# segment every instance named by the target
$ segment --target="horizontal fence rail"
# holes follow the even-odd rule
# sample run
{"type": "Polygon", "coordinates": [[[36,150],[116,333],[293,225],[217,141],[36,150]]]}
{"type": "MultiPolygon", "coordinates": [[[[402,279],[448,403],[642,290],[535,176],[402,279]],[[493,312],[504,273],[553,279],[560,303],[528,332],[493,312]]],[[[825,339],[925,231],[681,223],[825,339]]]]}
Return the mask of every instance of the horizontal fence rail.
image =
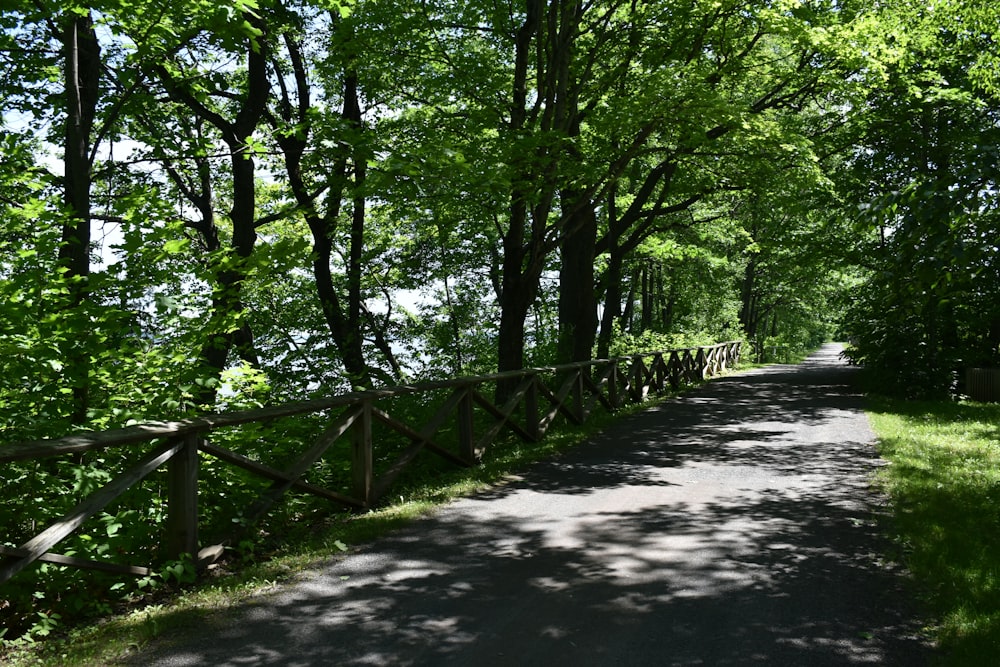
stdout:
{"type": "Polygon", "coordinates": [[[133,486],[161,467],[166,467],[167,511],[162,532],[161,552],[170,560],[190,554],[201,567],[218,558],[234,537],[202,547],[199,534],[199,469],[205,457],[213,457],[271,482],[245,511],[239,523],[244,527],[257,522],[291,489],[314,495],[355,511],[373,507],[419,453],[427,451],[456,466],[474,466],[504,430],[526,442],[538,442],[558,417],[581,425],[598,403],[610,412],[649,396],[715,376],[738,362],[742,344],[737,340],[716,345],[633,355],[624,357],[357,392],[326,398],[246,411],[208,415],[180,421],[147,423],[115,430],[0,446],[0,465],[115,448],[145,446],[145,451],[136,453],[133,463],[61,518],[16,548],[0,545],[0,585],[37,561],[145,577],[153,572],[151,567],[90,560],[50,552],[53,548],[133,486]],[[320,414],[330,418],[319,438],[281,469],[212,442],[212,435],[227,427],[269,423],[276,419],[320,414]],[[305,481],[306,474],[341,439],[347,438],[351,474],[350,489],[347,493],[305,481]],[[409,395],[446,396],[442,402],[431,406],[432,416],[411,424],[407,416],[390,413],[385,405],[393,398],[409,395]],[[374,425],[409,442],[376,476],[374,425]],[[487,388],[501,383],[510,388],[500,405],[487,394],[487,388]]]}

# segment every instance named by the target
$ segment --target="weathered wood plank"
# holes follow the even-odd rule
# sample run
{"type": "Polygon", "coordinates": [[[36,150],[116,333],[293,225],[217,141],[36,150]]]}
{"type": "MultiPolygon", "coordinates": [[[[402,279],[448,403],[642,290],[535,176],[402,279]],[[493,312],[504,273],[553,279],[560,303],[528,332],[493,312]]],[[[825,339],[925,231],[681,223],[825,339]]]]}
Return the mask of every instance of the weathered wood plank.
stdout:
{"type": "Polygon", "coordinates": [[[160,438],[214,430],[219,428],[306,414],[334,408],[350,406],[381,399],[442,389],[489,383],[512,378],[520,378],[540,373],[563,371],[587,366],[591,362],[580,362],[557,367],[544,367],[477,376],[435,381],[348,393],[330,397],[230,413],[205,415],[187,420],[152,422],[101,432],[88,432],[60,438],[8,444],[0,449],[0,462],[39,458],[149,441],[160,438]]]}
{"type": "MultiPolygon", "coordinates": [[[[82,569],[86,569],[116,574],[124,574],[138,576],[149,576],[155,571],[148,567],[89,560],[60,554],[44,553],[34,559],[39,562],[45,562],[82,569]]],[[[13,548],[0,545],[0,556],[21,559],[30,556],[30,552],[25,549],[13,548]]]]}
{"type": "MultiPolygon", "coordinates": [[[[384,496],[412,460],[426,447],[430,449],[429,443],[425,441],[415,441],[401,453],[401,455],[374,481],[370,504],[375,504],[384,496]]],[[[457,459],[456,464],[466,468],[473,465],[457,459]]],[[[444,452],[451,453],[437,447],[439,453],[444,452]]]]}
{"type": "Polygon", "coordinates": [[[199,433],[185,435],[181,440],[182,446],[168,463],[168,483],[167,487],[168,513],[165,522],[164,548],[168,558],[177,559],[184,553],[196,556],[198,548],[198,506],[199,444],[203,437],[199,433]]]}
{"type": "Polygon", "coordinates": [[[656,368],[657,388],[660,393],[666,391],[667,377],[669,373],[666,362],[664,358],[664,354],[661,353],[656,355],[656,368]]]}
{"type": "Polygon", "coordinates": [[[611,363],[611,371],[607,378],[607,395],[611,406],[611,410],[616,410],[620,408],[622,404],[619,389],[619,374],[618,361],[616,360],[611,363]]]}
{"type": "Polygon", "coordinates": [[[438,409],[433,416],[419,431],[420,437],[426,440],[430,440],[442,426],[449,420],[463,398],[469,390],[469,386],[461,386],[455,388],[446,400],[438,409]]]}
{"type": "Polygon", "coordinates": [[[534,382],[534,378],[529,378],[517,386],[503,407],[498,407],[480,392],[473,390],[472,395],[474,401],[482,407],[494,417],[496,421],[487,429],[476,445],[477,457],[491,444],[505,426],[526,442],[533,442],[537,439],[526,429],[521,427],[512,417],[518,406],[530,390],[534,382]]]}
{"type": "Polygon", "coordinates": [[[401,454],[382,474],[374,483],[370,501],[373,505],[384,495],[410,462],[425,448],[434,453],[461,467],[469,467],[474,465],[475,461],[467,461],[429,439],[437,429],[437,426],[427,433],[427,427],[419,433],[407,425],[394,419],[386,413],[373,407],[373,416],[411,439],[412,444],[404,450],[401,454]]]}
{"type": "Polygon", "coordinates": [[[683,366],[679,355],[677,351],[671,351],[668,363],[667,362],[668,380],[674,390],[679,389],[683,375],[683,366]]]}
{"type": "Polygon", "coordinates": [[[552,407],[543,417],[540,421],[540,431],[544,434],[554,420],[557,414],[562,412],[564,416],[572,422],[576,423],[576,417],[572,412],[565,404],[566,399],[572,389],[575,382],[575,377],[570,376],[563,384],[558,392],[554,393],[543,383],[539,383],[540,392],[546,396],[552,407]]]}
{"type": "Polygon", "coordinates": [[[478,391],[473,391],[473,397],[476,402],[493,415],[496,421],[485,432],[480,438],[476,446],[477,461],[495,440],[501,430],[506,427],[527,443],[536,441],[530,432],[520,426],[512,417],[518,406],[531,389],[535,382],[535,378],[529,377],[519,384],[502,407],[498,407],[478,391]]]}
{"type": "Polygon", "coordinates": [[[46,553],[55,545],[73,532],[88,519],[98,512],[136,483],[174,456],[183,446],[183,442],[172,440],[157,447],[141,458],[139,462],[115,478],[101,489],[90,496],[58,521],[20,547],[27,555],[0,568],[0,584],[5,582],[46,553]]]}
{"type": "Polygon", "coordinates": [[[2,552],[8,561],[0,572],[0,584],[36,560],[62,559],[63,563],[80,560],[49,553],[48,549],[76,530],[80,524],[164,462],[171,461],[170,506],[173,517],[168,521],[168,552],[192,552],[197,546],[197,453],[189,445],[214,429],[295,416],[345,406],[354,416],[331,428],[284,473],[227,450],[202,442],[199,449],[275,482],[255,506],[255,514],[261,514],[292,486],[352,507],[363,507],[371,501],[373,490],[383,489],[387,478],[380,480],[378,489],[373,489],[371,421],[376,417],[413,440],[413,444],[398,461],[401,470],[423,447],[460,464],[467,464],[492,442],[501,428],[505,426],[527,441],[539,440],[560,412],[573,423],[582,423],[597,402],[614,411],[630,393],[637,402],[645,399],[650,390],[663,391],[665,379],[676,388],[682,381],[695,382],[718,373],[739,362],[742,343],[733,340],[715,345],[650,353],[617,358],[371,390],[253,410],[168,422],[153,422],[105,432],[85,433],[58,439],[11,444],[0,448],[0,463],[46,457],[110,447],[124,446],[165,438],[171,440],[141,458],[138,463],[19,549],[2,552]],[[302,476],[338,437],[354,428],[352,452],[353,484],[359,498],[353,498],[301,481],[302,476]],[[419,433],[373,406],[380,399],[450,388],[455,391],[419,433]],[[482,384],[516,378],[524,380],[513,397],[500,409],[476,390],[482,384]],[[432,438],[457,407],[461,450],[458,456],[433,442],[432,438]],[[470,451],[473,432],[471,403],[480,403],[497,421],[470,451]],[[543,374],[567,377],[557,393],[550,390],[541,379],[543,374]],[[538,394],[547,397],[552,407],[539,419],[538,394]],[[526,427],[519,426],[511,417],[523,403],[526,427]],[[619,369],[622,362],[631,363],[627,373],[619,369]]]}
{"type": "Polygon", "coordinates": [[[583,377],[584,386],[590,389],[590,394],[606,408],[610,412],[614,412],[617,408],[612,401],[604,392],[599,383],[609,380],[610,372],[606,372],[597,378],[597,382],[593,379],[588,374],[583,377]]]}
{"type": "Polygon", "coordinates": [[[352,432],[352,470],[353,492],[355,496],[362,500],[365,506],[370,506],[372,499],[373,465],[372,415],[373,409],[372,400],[362,402],[359,418],[354,421],[352,432]]]}
{"type": "Polygon", "coordinates": [[[374,480],[371,495],[370,504],[374,505],[382,498],[406,467],[424,448],[425,442],[421,441],[416,441],[411,443],[393,463],[388,468],[381,476],[374,480]]]}
{"type": "Polygon", "coordinates": [[[459,456],[470,465],[476,462],[475,432],[474,425],[474,408],[473,393],[470,388],[463,392],[458,405],[456,417],[458,428],[458,434],[459,456]]]}
{"type": "Polygon", "coordinates": [[[269,510],[308,470],[351,426],[360,415],[360,410],[348,410],[321,434],[315,443],[300,455],[285,471],[285,479],[275,480],[269,488],[263,491],[256,501],[249,507],[245,514],[247,525],[255,525],[269,510]]]}
{"type": "Polygon", "coordinates": [[[637,403],[641,403],[645,401],[648,394],[648,386],[647,382],[648,374],[648,370],[644,360],[640,357],[634,359],[629,373],[630,379],[630,392],[633,402],[637,403]]]}
{"type": "Polygon", "coordinates": [[[223,427],[315,412],[329,407],[332,399],[282,405],[277,407],[207,416],[185,420],[162,422],[151,422],[114,430],[80,434],[52,440],[43,440],[6,445],[0,449],[0,462],[46,457],[138,443],[166,437],[183,436],[191,433],[208,431],[223,427]]]}
{"type": "Polygon", "coordinates": [[[461,467],[466,467],[470,465],[459,456],[439,445],[431,439],[432,434],[418,432],[404,423],[394,419],[390,415],[379,409],[373,407],[372,412],[373,417],[384,423],[403,435],[411,439],[420,448],[425,448],[461,467]]]}
{"type": "MultiPolygon", "coordinates": [[[[333,408],[353,406],[369,401],[442,389],[481,385],[507,379],[537,376],[547,373],[556,374],[584,369],[608,360],[596,360],[553,367],[543,367],[492,374],[407,385],[349,393],[325,398],[230,413],[207,415],[185,420],[146,423],[110,431],[83,433],[56,439],[7,444],[0,449],[0,463],[11,461],[39,458],[103,448],[133,444],[166,437],[181,436],[196,432],[206,432],[220,428],[317,412],[333,408]]],[[[654,354],[673,354],[681,352],[690,357],[691,349],[634,355],[625,358],[633,359],[654,354]]],[[[719,345],[731,345],[739,352],[739,341],[719,345]]]]}
{"type": "Polygon", "coordinates": [[[292,479],[289,474],[208,442],[203,442],[200,446],[201,451],[262,477],[276,481],[290,481],[294,487],[308,493],[354,508],[362,508],[364,503],[359,500],[313,484],[305,482],[300,479],[292,479]]]}
{"type": "Polygon", "coordinates": [[[527,442],[536,442],[540,439],[539,428],[539,424],[538,381],[536,376],[532,376],[529,380],[529,385],[525,393],[524,400],[524,413],[525,433],[528,437],[527,442]]]}

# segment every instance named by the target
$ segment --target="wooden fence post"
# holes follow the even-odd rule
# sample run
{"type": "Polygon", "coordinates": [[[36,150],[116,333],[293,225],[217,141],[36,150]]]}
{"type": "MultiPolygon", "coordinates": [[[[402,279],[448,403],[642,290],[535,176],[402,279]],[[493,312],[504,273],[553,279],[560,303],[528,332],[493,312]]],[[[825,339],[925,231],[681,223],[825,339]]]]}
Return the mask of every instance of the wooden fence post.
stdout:
{"type": "Polygon", "coordinates": [[[640,355],[636,355],[631,369],[632,377],[630,381],[632,386],[632,399],[634,403],[641,403],[644,398],[646,389],[645,380],[646,368],[644,358],[640,355]]]}
{"type": "Polygon", "coordinates": [[[695,358],[696,370],[699,380],[705,380],[708,375],[708,362],[705,351],[705,348],[699,347],[695,358]]]}
{"type": "Polygon", "coordinates": [[[621,407],[621,398],[619,394],[618,380],[619,366],[619,359],[615,358],[610,361],[610,372],[608,376],[608,382],[607,387],[609,402],[616,409],[621,407]]]}
{"type": "Polygon", "coordinates": [[[683,352],[683,357],[682,362],[684,370],[684,380],[688,383],[696,383],[699,379],[697,365],[695,360],[695,356],[691,354],[691,349],[685,349],[683,352]]]}
{"type": "Polygon", "coordinates": [[[540,438],[539,402],[538,379],[537,373],[533,373],[531,382],[524,396],[524,411],[525,429],[530,436],[537,442],[540,438]]]}
{"type": "Polygon", "coordinates": [[[580,424],[585,423],[587,417],[584,406],[584,386],[583,375],[586,368],[581,366],[576,369],[576,375],[572,392],[573,396],[573,411],[579,421],[580,424]]]}
{"type": "Polygon", "coordinates": [[[472,388],[466,386],[457,406],[457,413],[459,444],[459,457],[470,465],[476,464],[476,452],[474,432],[472,388]]]}
{"type": "Polygon", "coordinates": [[[668,374],[668,380],[673,390],[677,390],[681,384],[683,369],[683,365],[680,356],[676,350],[671,350],[667,368],[668,374]]]}
{"type": "Polygon", "coordinates": [[[372,411],[372,400],[363,400],[360,413],[352,426],[352,459],[353,493],[354,497],[360,500],[365,506],[369,505],[372,499],[373,481],[372,411]]]}
{"type": "Polygon", "coordinates": [[[656,354],[653,359],[655,383],[656,392],[659,394],[663,393],[665,389],[666,373],[666,365],[662,352],[656,354]]]}
{"type": "Polygon", "coordinates": [[[179,559],[182,554],[188,554],[195,559],[198,552],[198,505],[199,445],[202,440],[201,433],[193,433],[183,437],[183,445],[177,453],[171,457],[167,465],[168,487],[167,491],[168,509],[165,525],[164,547],[168,559],[179,559]]]}

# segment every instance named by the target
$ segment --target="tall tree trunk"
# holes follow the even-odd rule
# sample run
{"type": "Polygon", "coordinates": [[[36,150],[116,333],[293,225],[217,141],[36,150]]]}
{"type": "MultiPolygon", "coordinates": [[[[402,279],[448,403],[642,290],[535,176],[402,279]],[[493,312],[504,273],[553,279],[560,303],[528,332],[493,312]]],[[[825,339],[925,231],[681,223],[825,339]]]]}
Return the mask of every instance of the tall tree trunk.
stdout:
{"type": "MultiPolygon", "coordinates": [[[[70,310],[76,309],[88,298],[89,288],[91,232],[91,137],[99,94],[101,55],[91,16],[72,14],[64,21],[62,40],[64,51],[64,76],[66,91],[66,120],[64,136],[64,198],[69,218],[63,225],[58,261],[64,269],[71,297],[70,310]]],[[[73,402],[70,417],[76,425],[85,422],[89,403],[89,354],[85,343],[74,337],[67,345],[65,352],[72,390],[73,402]]]]}
{"type": "MultiPolygon", "coordinates": [[[[560,236],[566,227],[550,228],[549,217],[558,188],[559,165],[568,150],[564,138],[578,133],[575,93],[571,84],[572,52],[583,10],[580,0],[525,0],[525,20],[516,33],[510,121],[502,131],[516,141],[535,134],[540,140],[534,148],[515,154],[511,162],[512,177],[509,225],[503,237],[503,272],[500,298],[501,316],[498,346],[498,371],[523,368],[525,353],[524,333],[527,314],[538,292],[538,285],[546,257],[556,247],[550,246],[549,236],[560,236]],[[533,99],[529,92],[529,82],[534,82],[533,99]],[[529,67],[534,57],[534,68],[529,67]]],[[[570,217],[564,208],[560,225],[565,225],[570,217]]],[[[497,395],[502,398],[509,388],[499,385],[497,395]]]]}
{"type": "MultiPolygon", "coordinates": [[[[522,156],[513,170],[508,226],[503,238],[501,289],[498,299],[501,312],[498,335],[497,364],[499,372],[523,368],[525,347],[524,337],[527,314],[538,290],[537,281],[525,265],[528,252],[526,233],[529,222],[528,198],[531,185],[531,157],[522,156]]],[[[508,129],[512,137],[525,131],[528,117],[529,60],[532,54],[532,42],[538,30],[544,3],[540,0],[526,0],[526,14],[524,22],[516,33],[510,121],[508,129]]],[[[512,389],[512,385],[501,383],[497,388],[497,399],[502,400],[512,389]]]]}
{"type": "Polygon", "coordinates": [[[610,253],[606,275],[606,286],[604,300],[604,308],[602,313],[597,344],[597,358],[606,358],[610,357],[610,347],[613,335],[615,322],[624,320],[622,305],[623,258],[622,253],[615,247],[610,253]]]}
{"type": "Polygon", "coordinates": [[[662,310],[662,321],[661,325],[663,333],[671,333],[673,329],[674,315],[678,297],[676,281],[671,280],[666,296],[666,302],[662,310]]]}
{"type": "MultiPolygon", "coordinates": [[[[356,389],[373,387],[364,357],[362,331],[362,285],[365,217],[366,213],[366,200],[363,191],[367,174],[367,159],[356,146],[352,155],[354,188],[352,199],[352,211],[347,274],[348,288],[348,323],[345,358],[350,358],[352,383],[356,389]]],[[[356,73],[350,70],[345,77],[344,118],[360,134],[363,124],[358,94],[358,82],[356,73]]]]}
{"type": "Polygon", "coordinates": [[[559,292],[559,322],[558,363],[564,363],[591,360],[597,329],[597,306],[595,290],[594,260],[597,236],[597,218],[591,203],[578,191],[564,190],[561,197],[564,208],[573,211],[567,221],[568,233],[562,238],[559,292]]]}
{"type": "Polygon", "coordinates": [[[655,271],[656,271],[654,309],[654,330],[661,332],[666,332],[666,312],[668,299],[664,276],[665,272],[662,264],[657,264],[655,271]]]}
{"type": "MultiPolygon", "coordinates": [[[[525,324],[529,310],[537,295],[538,277],[534,271],[527,271],[522,267],[524,252],[520,237],[515,228],[521,225],[512,225],[505,237],[501,281],[502,289],[499,300],[501,312],[498,335],[498,372],[520,369],[524,367],[525,351],[525,324]]],[[[515,214],[519,206],[515,203],[513,207],[515,214]]]]}
{"type": "Polygon", "coordinates": [[[621,320],[623,324],[623,330],[627,326],[628,331],[635,334],[635,305],[636,297],[637,279],[634,273],[630,277],[629,290],[626,296],[621,320]]]}
{"type": "MultiPolygon", "coordinates": [[[[597,343],[597,358],[608,358],[610,354],[610,346],[613,335],[615,321],[622,316],[622,306],[623,254],[618,243],[619,236],[609,231],[608,236],[611,241],[608,248],[609,260],[603,283],[603,300],[604,306],[601,317],[597,343]]],[[[619,222],[617,206],[617,186],[613,183],[609,189],[607,204],[607,221],[609,230],[615,230],[619,222]]],[[[597,250],[595,238],[595,258],[597,250]]]]}
{"type": "Polygon", "coordinates": [[[757,318],[755,293],[756,265],[754,261],[750,259],[744,271],[744,275],[741,287],[741,309],[739,313],[739,320],[747,337],[752,340],[756,337],[758,325],[757,318]]]}
{"type": "MultiPolygon", "coordinates": [[[[217,376],[227,367],[230,352],[235,346],[242,358],[254,365],[258,363],[251,330],[242,317],[243,310],[242,291],[249,259],[253,252],[256,240],[256,214],[255,165],[248,142],[264,115],[270,91],[267,68],[268,44],[265,35],[268,27],[260,17],[245,13],[245,19],[260,31],[260,36],[246,41],[246,93],[234,102],[235,116],[229,120],[210,108],[164,65],[155,65],[155,70],[172,98],[189,108],[196,116],[219,130],[229,150],[232,175],[233,201],[230,213],[232,236],[229,258],[221,258],[214,268],[215,280],[212,313],[205,328],[200,357],[205,369],[217,376]],[[234,318],[239,324],[233,327],[234,318]]],[[[216,388],[206,387],[196,398],[201,404],[210,405],[216,400],[216,388]]]]}
{"type": "Polygon", "coordinates": [[[652,274],[653,269],[649,261],[643,263],[641,270],[641,298],[640,331],[648,331],[652,329],[653,313],[653,287],[654,279],[652,274]]]}
{"type": "MultiPolygon", "coordinates": [[[[269,118],[276,129],[275,137],[282,151],[292,193],[304,215],[313,239],[313,276],[316,293],[330,335],[337,349],[352,388],[369,388],[373,386],[371,371],[364,357],[362,332],[366,321],[362,287],[366,202],[362,189],[367,175],[367,159],[355,146],[364,130],[359,97],[359,82],[349,60],[344,69],[342,117],[354,137],[345,140],[326,176],[329,189],[325,196],[330,205],[322,213],[318,204],[319,191],[307,185],[302,166],[302,159],[308,146],[311,129],[311,88],[300,45],[290,33],[285,33],[284,39],[296,86],[297,104],[293,104],[287,89],[283,87],[279,107],[283,128],[276,117],[269,118]],[[345,198],[350,198],[352,206],[349,238],[346,301],[338,291],[333,276],[334,242],[345,198]],[[294,126],[295,132],[286,131],[294,126]]],[[[386,352],[398,375],[399,370],[384,339],[375,331],[376,344],[386,352]]],[[[275,62],[272,67],[283,76],[283,63],[275,62]]],[[[368,316],[367,320],[373,329],[378,325],[368,316]]],[[[339,14],[330,18],[338,26],[339,14]]]]}

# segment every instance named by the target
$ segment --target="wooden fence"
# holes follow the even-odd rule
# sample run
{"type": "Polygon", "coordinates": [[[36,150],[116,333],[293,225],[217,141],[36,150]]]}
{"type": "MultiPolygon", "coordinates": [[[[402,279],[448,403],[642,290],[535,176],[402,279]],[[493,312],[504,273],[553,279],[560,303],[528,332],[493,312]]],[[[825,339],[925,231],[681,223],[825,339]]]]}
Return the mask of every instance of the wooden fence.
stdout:
{"type": "Polygon", "coordinates": [[[0,585],[36,561],[143,576],[153,573],[150,567],[86,560],[50,551],[127,490],[161,466],[167,466],[167,509],[161,550],[171,560],[190,554],[201,567],[220,556],[227,542],[199,548],[198,480],[201,457],[210,456],[272,481],[244,514],[246,524],[257,522],[290,489],[312,494],[351,509],[362,510],[376,504],[403,470],[421,451],[429,451],[458,466],[474,466],[504,429],[527,442],[537,442],[559,415],[576,424],[583,424],[597,403],[612,412],[626,404],[642,402],[649,394],[707,379],[739,361],[741,342],[728,342],[710,346],[660,352],[544,368],[365,391],[248,411],[211,415],[174,422],[148,423],[115,430],[0,446],[0,464],[137,445],[147,449],[132,465],[65,515],[17,548],[0,546],[0,585]],[[210,437],[217,429],[315,413],[330,413],[329,425],[318,439],[283,470],[212,443],[210,437]],[[303,481],[304,474],[344,435],[350,438],[352,490],[346,494],[303,481]],[[388,398],[444,391],[447,397],[427,421],[414,425],[381,409],[388,398]],[[410,441],[396,460],[375,476],[372,425],[378,421],[410,441]],[[503,405],[497,405],[483,392],[500,381],[515,388],[503,405]],[[445,446],[435,438],[447,423],[457,434],[457,445],[445,446]]]}

